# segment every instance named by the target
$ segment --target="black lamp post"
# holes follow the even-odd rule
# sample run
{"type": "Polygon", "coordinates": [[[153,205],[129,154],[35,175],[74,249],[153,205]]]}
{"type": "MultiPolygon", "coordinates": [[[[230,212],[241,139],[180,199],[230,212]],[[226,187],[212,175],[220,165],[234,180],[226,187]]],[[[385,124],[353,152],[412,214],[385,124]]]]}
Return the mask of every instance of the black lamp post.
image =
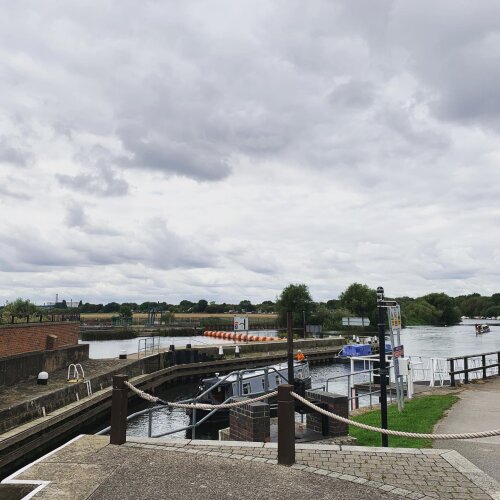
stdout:
{"type": "MultiPolygon", "coordinates": [[[[383,287],[377,287],[378,329],[379,353],[379,367],[380,389],[381,421],[381,428],[386,430],[388,425],[387,420],[387,391],[386,387],[387,383],[387,373],[388,373],[385,356],[385,320],[384,309],[386,306],[384,299],[384,291],[383,287]]],[[[388,447],[388,436],[385,434],[381,434],[382,444],[383,447],[388,447]]]]}

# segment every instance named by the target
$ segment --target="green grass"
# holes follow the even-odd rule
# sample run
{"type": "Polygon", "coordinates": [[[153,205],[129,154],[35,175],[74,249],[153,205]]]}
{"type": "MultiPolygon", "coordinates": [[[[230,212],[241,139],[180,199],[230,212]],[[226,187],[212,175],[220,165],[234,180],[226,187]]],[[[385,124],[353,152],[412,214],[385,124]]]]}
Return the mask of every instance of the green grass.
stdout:
{"type": "MultiPolygon", "coordinates": [[[[399,414],[396,403],[388,406],[388,428],[394,430],[422,433],[431,433],[435,424],[442,418],[444,414],[459,398],[454,395],[437,395],[433,396],[424,396],[405,402],[404,410],[399,414]]],[[[357,444],[361,446],[381,446],[381,433],[373,432],[350,426],[349,434],[357,439],[357,444]]],[[[394,436],[388,436],[389,447],[422,448],[432,447],[432,441],[428,439],[419,439],[394,436]]],[[[367,412],[352,419],[358,422],[373,426],[380,427],[380,410],[367,412]]]]}

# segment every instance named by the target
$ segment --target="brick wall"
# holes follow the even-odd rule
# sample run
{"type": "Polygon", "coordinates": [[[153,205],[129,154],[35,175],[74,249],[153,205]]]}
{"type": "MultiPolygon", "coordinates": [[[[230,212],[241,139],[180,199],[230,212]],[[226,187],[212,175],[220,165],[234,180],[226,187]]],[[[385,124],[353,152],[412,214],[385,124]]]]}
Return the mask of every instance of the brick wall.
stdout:
{"type": "MultiPolygon", "coordinates": [[[[306,393],[306,399],[312,401],[316,404],[321,403],[327,411],[334,413],[348,419],[348,401],[347,397],[336,394],[318,390],[308,390],[306,393]]],[[[340,422],[332,418],[328,418],[317,412],[313,411],[312,413],[308,413],[306,419],[306,425],[307,429],[317,432],[322,433],[323,427],[323,420],[327,420],[327,424],[328,430],[327,435],[330,437],[348,436],[348,425],[340,422]]]]}
{"type": "MultiPolygon", "coordinates": [[[[270,409],[269,404],[261,402],[257,402],[230,409],[230,440],[239,441],[266,442],[270,442],[270,409]]],[[[248,398],[232,398],[237,402],[248,398]]]]}
{"type": "Polygon", "coordinates": [[[79,329],[79,322],[63,322],[59,323],[35,323],[0,325],[0,357],[31,352],[42,351],[49,349],[56,349],[61,347],[78,345],[79,329]]]}

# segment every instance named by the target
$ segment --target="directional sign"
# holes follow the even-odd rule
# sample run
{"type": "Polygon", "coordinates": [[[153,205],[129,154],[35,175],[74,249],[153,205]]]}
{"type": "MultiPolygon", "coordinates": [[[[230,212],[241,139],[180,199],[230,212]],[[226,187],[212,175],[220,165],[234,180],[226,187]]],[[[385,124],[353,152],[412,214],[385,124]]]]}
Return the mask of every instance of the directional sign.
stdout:
{"type": "Polygon", "coordinates": [[[248,317],[234,317],[234,331],[248,331],[248,317]]]}
{"type": "Polygon", "coordinates": [[[365,317],[343,317],[342,320],[342,325],[345,326],[369,326],[370,322],[369,318],[365,317]]]}

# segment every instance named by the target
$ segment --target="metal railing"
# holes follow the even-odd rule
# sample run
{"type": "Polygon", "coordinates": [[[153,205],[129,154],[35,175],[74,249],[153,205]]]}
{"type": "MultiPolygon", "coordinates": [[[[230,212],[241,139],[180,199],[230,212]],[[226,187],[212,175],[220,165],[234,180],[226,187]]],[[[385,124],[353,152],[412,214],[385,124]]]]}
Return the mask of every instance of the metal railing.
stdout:
{"type": "Polygon", "coordinates": [[[160,352],[160,336],[154,336],[152,337],[139,338],[138,343],[138,358],[140,358],[142,353],[144,353],[144,357],[155,354],[160,352]]]}
{"type": "MultiPolygon", "coordinates": [[[[193,408],[192,423],[187,426],[169,431],[159,434],[153,435],[153,412],[161,410],[165,410],[165,405],[156,405],[139,411],[127,416],[127,422],[132,420],[142,415],[148,414],[148,437],[157,438],[191,429],[192,431],[192,438],[195,439],[196,433],[196,428],[207,420],[220,410],[220,408],[213,409],[209,413],[199,420],[196,417],[196,408],[193,408]]],[[[236,380],[239,388],[239,395],[243,395],[243,375],[246,373],[255,372],[256,369],[245,369],[232,372],[226,375],[206,390],[192,398],[176,401],[176,403],[189,404],[196,404],[202,398],[225,382],[231,377],[236,376],[236,380]]],[[[274,367],[264,367],[256,370],[261,370],[264,372],[264,394],[274,391],[276,389],[269,390],[269,372],[273,370],[280,378],[280,383],[288,383],[288,379],[274,367]]],[[[102,435],[107,434],[111,429],[111,425],[100,431],[95,435],[102,435]]],[[[236,396],[232,395],[221,404],[227,403],[236,396]]],[[[244,394],[244,396],[251,396],[251,394],[244,394]]]]}
{"type": "MultiPolygon", "coordinates": [[[[363,370],[340,375],[326,379],[326,391],[330,392],[330,385],[342,379],[347,379],[347,398],[349,403],[349,407],[351,410],[359,408],[360,398],[368,398],[369,402],[368,407],[373,408],[373,395],[382,393],[380,389],[373,389],[374,382],[372,377],[379,374],[379,368],[371,368],[363,370]],[[358,377],[364,375],[363,380],[360,382],[368,384],[368,391],[363,390],[361,394],[355,389],[355,377],[358,377]]],[[[388,394],[391,404],[393,400],[392,395],[392,391],[388,391],[388,394]]],[[[391,364],[388,368],[390,372],[394,372],[394,368],[391,364]]]]}
{"type": "Polygon", "coordinates": [[[456,386],[457,380],[466,384],[471,380],[481,378],[486,378],[489,376],[498,374],[500,365],[500,351],[491,352],[472,355],[447,358],[449,365],[450,386],[456,386]]]}
{"type": "Polygon", "coordinates": [[[36,314],[16,315],[4,316],[3,319],[0,314],[0,324],[16,324],[36,323],[59,322],[80,322],[80,314],[78,313],[59,314],[43,313],[34,313],[36,314]]]}

